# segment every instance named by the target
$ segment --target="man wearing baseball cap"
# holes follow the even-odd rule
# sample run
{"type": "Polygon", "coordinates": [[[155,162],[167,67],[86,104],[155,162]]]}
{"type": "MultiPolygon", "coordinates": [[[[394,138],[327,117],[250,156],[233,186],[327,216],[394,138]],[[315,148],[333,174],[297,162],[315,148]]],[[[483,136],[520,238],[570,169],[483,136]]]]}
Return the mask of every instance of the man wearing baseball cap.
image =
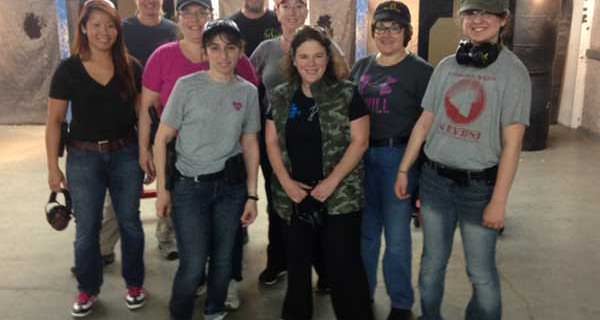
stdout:
{"type": "Polygon", "coordinates": [[[207,9],[211,10],[213,9],[212,4],[210,0],[179,0],[176,7],[177,11],[180,11],[184,9],[187,5],[192,4],[197,4],[202,6],[206,8],[207,9]]]}

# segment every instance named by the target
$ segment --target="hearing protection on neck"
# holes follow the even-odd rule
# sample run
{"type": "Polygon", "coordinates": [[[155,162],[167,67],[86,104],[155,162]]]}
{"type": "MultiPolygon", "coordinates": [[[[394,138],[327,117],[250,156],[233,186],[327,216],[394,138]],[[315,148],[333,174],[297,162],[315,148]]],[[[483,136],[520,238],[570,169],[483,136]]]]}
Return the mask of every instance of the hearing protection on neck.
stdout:
{"type": "Polygon", "coordinates": [[[67,227],[72,215],[71,200],[70,193],[65,189],[61,189],[61,192],[51,192],[48,202],[46,205],[45,210],[46,218],[51,227],[58,231],[64,230],[67,227]],[[62,193],[66,202],[62,204],[57,201],[57,197],[58,193],[62,193]]]}
{"type": "Polygon", "coordinates": [[[478,68],[485,68],[495,62],[499,55],[502,48],[501,44],[485,43],[475,46],[470,40],[460,40],[455,57],[458,64],[468,66],[472,66],[478,68]]]}

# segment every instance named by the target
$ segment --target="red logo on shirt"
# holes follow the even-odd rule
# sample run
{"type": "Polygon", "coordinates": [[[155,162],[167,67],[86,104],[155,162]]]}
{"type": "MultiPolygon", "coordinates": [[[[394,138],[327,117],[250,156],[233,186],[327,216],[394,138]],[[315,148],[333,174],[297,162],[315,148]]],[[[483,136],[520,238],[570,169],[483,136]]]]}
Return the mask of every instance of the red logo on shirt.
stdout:
{"type": "Polygon", "coordinates": [[[472,79],[463,79],[452,86],[447,92],[445,96],[445,108],[448,117],[458,124],[469,124],[475,121],[482,114],[485,109],[486,102],[485,93],[480,82],[472,79]],[[466,102],[461,105],[457,105],[455,100],[464,101],[466,102]]]}
{"type": "Polygon", "coordinates": [[[234,101],[233,103],[233,107],[234,107],[236,111],[240,111],[241,110],[243,106],[241,102],[234,101]]]}

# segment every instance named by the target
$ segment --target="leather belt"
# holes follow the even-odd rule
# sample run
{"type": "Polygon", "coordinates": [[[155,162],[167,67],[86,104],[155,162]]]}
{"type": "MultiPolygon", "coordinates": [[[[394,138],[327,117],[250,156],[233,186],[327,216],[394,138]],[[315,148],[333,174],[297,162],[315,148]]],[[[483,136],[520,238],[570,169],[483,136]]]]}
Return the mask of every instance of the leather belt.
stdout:
{"type": "Polygon", "coordinates": [[[90,141],[85,141],[69,139],[68,146],[75,149],[86,151],[92,151],[104,153],[113,152],[120,150],[136,141],[136,135],[132,133],[127,136],[128,137],[112,140],[90,141]]]}
{"type": "Polygon", "coordinates": [[[425,161],[425,164],[437,172],[441,176],[449,179],[459,184],[468,185],[468,181],[473,181],[482,180],[487,181],[491,183],[495,182],[497,175],[498,165],[479,171],[475,171],[458,169],[452,168],[431,160],[428,157],[425,161]]]}
{"type": "Polygon", "coordinates": [[[370,147],[395,147],[406,144],[408,143],[409,137],[407,136],[395,136],[395,137],[379,139],[374,139],[370,140],[370,147]]]}
{"type": "Polygon", "coordinates": [[[200,175],[192,177],[185,176],[183,175],[178,171],[177,170],[177,175],[185,180],[190,180],[194,182],[210,182],[218,180],[223,178],[225,170],[223,170],[213,173],[200,175]]]}

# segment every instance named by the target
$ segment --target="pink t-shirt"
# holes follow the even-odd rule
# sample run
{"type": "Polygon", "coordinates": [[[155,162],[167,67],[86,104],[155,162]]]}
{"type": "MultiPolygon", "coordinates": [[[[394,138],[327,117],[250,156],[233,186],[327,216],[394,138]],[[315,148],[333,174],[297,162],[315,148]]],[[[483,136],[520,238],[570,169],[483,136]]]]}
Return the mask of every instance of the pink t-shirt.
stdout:
{"type": "MultiPolygon", "coordinates": [[[[145,66],[143,76],[142,83],[144,87],[160,94],[160,98],[161,106],[157,106],[160,115],[174,87],[177,80],[181,77],[200,71],[208,70],[209,66],[208,62],[194,63],[185,57],[179,45],[178,41],[165,44],[157,48],[149,58],[145,66]]],[[[256,86],[260,83],[253,66],[247,57],[244,54],[236,67],[236,73],[256,86]]]]}

